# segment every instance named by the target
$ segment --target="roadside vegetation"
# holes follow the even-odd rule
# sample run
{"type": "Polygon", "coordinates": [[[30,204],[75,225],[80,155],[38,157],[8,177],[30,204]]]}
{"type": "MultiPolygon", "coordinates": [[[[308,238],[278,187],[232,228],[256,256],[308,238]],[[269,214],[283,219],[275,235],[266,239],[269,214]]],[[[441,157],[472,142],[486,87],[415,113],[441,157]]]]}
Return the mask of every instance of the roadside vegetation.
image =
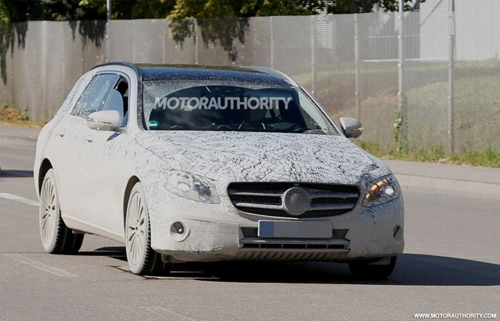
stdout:
{"type": "Polygon", "coordinates": [[[41,128],[46,123],[30,121],[28,116],[16,108],[5,105],[6,106],[0,107],[0,124],[3,124],[19,126],[37,128],[41,128]]]}
{"type": "Polygon", "coordinates": [[[459,153],[453,153],[448,156],[443,148],[436,148],[424,149],[423,147],[419,147],[415,152],[402,151],[394,147],[381,146],[377,144],[359,140],[354,142],[362,148],[372,154],[380,158],[398,160],[439,163],[461,165],[483,166],[488,167],[500,168],[500,153],[491,147],[489,147],[482,151],[474,151],[464,150],[459,153]]]}

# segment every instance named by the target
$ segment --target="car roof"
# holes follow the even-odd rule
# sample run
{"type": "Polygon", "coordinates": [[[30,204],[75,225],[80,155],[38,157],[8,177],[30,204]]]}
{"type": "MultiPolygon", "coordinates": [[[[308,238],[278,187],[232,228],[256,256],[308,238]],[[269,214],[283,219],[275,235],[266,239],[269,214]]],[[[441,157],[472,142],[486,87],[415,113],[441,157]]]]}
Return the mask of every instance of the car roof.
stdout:
{"type": "Polygon", "coordinates": [[[135,70],[139,78],[143,81],[183,80],[198,80],[248,82],[254,82],[271,86],[286,87],[298,87],[297,83],[285,74],[273,69],[261,67],[233,67],[217,66],[195,65],[150,64],[136,64],[125,62],[112,62],[99,65],[94,68],[109,66],[127,66],[135,70]]]}

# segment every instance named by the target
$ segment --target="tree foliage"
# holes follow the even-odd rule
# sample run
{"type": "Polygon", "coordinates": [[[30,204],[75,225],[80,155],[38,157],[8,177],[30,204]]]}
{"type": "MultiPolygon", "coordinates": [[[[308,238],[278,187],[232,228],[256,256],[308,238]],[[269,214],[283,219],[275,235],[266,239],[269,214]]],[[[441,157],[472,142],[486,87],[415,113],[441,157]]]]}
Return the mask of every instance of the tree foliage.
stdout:
{"type": "Polygon", "coordinates": [[[246,1],[240,0],[235,1],[227,0],[223,0],[219,1],[215,0],[202,1],[198,0],[178,0],[173,11],[168,16],[171,20],[171,29],[173,34],[174,40],[182,44],[185,39],[194,36],[196,24],[200,27],[202,37],[205,44],[219,42],[223,48],[227,51],[232,60],[236,59],[233,43],[234,39],[238,39],[243,43],[245,31],[248,27],[248,19],[240,14],[246,1]]]}
{"type": "MultiPolygon", "coordinates": [[[[386,11],[398,11],[399,0],[262,0],[127,0],[112,0],[112,19],[164,18],[168,17],[176,19],[188,18],[201,19],[234,17],[270,16],[275,15],[312,15],[322,13],[334,13],[332,14],[369,12],[377,8],[386,11]]],[[[106,0],[0,0],[0,21],[7,23],[31,20],[97,20],[106,18],[106,0]]],[[[426,0],[404,0],[406,10],[411,10],[426,0]]]]}
{"type": "MultiPolygon", "coordinates": [[[[235,59],[234,40],[238,39],[243,43],[245,33],[249,25],[247,18],[257,16],[296,15],[313,15],[323,13],[330,13],[334,14],[370,12],[376,9],[387,11],[397,11],[401,0],[112,0],[111,19],[127,19],[168,18],[172,21],[170,26],[174,39],[181,44],[188,38],[193,36],[198,25],[204,44],[219,42],[229,54],[230,58],[235,59]]],[[[0,29],[0,59],[0,64],[4,64],[6,50],[16,31],[14,27],[8,27],[9,24],[30,20],[49,20],[70,21],[74,32],[78,24],[79,32],[85,40],[89,38],[99,46],[106,27],[103,22],[107,16],[106,0],[0,0],[0,29]],[[80,20],[89,20],[94,22],[80,23],[73,22],[80,20]]],[[[404,0],[405,10],[412,10],[426,0],[404,0]]]]}
{"type": "Polygon", "coordinates": [[[175,41],[182,44],[185,39],[193,36],[195,32],[195,25],[199,26],[202,38],[205,44],[219,42],[222,47],[228,52],[230,60],[236,60],[236,51],[233,43],[236,38],[243,43],[245,33],[249,25],[248,18],[255,16],[288,15],[303,15],[312,14],[314,9],[320,2],[316,0],[300,0],[296,1],[284,0],[269,1],[263,0],[177,0],[175,7],[168,16],[171,21],[171,28],[173,35],[175,41]]]}
{"type": "Polygon", "coordinates": [[[131,14],[131,19],[159,19],[166,18],[174,8],[177,0],[137,0],[132,7],[131,14]]]}
{"type": "MultiPolygon", "coordinates": [[[[200,28],[202,37],[205,44],[219,42],[229,53],[234,52],[233,40],[238,39],[244,43],[244,35],[249,23],[245,18],[256,16],[299,15],[314,15],[322,13],[340,14],[345,13],[362,13],[371,12],[376,8],[386,11],[399,11],[399,0],[271,0],[177,0],[174,8],[168,16],[172,21],[171,27],[175,40],[181,43],[187,38],[193,36],[197,24],[200,28]]],[[[406,11],[412,10],[425,0],[404,0],[406,11]]]]}
{"type": "MultiPolygon", "coordinates": [[[[174,8],[176,0],[115,0],[111,2],[111,15],[112,19],[159,19],[166,18],[168,15],[174,8]]],[[[102,14],[106,15],[106,0],[83,0],[78,3],[80,7],[89,9],[93,8],[98,10],[102,14]]]]}
{"type": "MultiPolygon", "coordinates": [[[[341,14],[346,13],[363,13],[370,12],[377,8],[386,11],[395,11],[399,10],[399,0],[276,0],[272,1],[268,0],[237,0],[233,1],[227,0],[177,0],[174,11],[169,15],[172,17],[184,17],[201,18],[214,17],[214,13],[218,17],[222,17],[232,14],[240,17],[263,16],[288,15],[313,15],[323,13],[341,14]]],[[[405,6],[404,11],[412,10],[426,0],[404,0],[405,6]]]]}

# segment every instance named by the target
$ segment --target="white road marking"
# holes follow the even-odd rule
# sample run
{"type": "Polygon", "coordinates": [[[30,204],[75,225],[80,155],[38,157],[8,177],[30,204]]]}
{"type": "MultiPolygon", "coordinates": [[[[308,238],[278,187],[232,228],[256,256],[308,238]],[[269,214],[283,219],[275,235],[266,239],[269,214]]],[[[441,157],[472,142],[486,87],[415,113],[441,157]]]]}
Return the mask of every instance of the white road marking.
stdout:
{"type": "Polygon", "coordinates": [[[179,321],[195,321],[195,320],[167,309],[159,306],[154,306],[150,307],[140,307],[143,309],[149,312],[155,313],[160,315],[165,318],[167,318],[164,320],[179,321]]]}
{"type": "Polygon", "coordinates": [[[26,198],[16,195],[8,193],[0,193],[0,198],[1,198],[18,202],[33,206],[39,206],[39,202],[26,198]]]}
{"type": "Polygon", "coordinates": [[[2,255],[15,260],[22,263],[33,267],[40,270],[62,277],[70,278],[73,277],[78,277],[78,275],[68,272],[63,270],[40,262],[26,257],[20,254],[0,254],[2,255]]]}

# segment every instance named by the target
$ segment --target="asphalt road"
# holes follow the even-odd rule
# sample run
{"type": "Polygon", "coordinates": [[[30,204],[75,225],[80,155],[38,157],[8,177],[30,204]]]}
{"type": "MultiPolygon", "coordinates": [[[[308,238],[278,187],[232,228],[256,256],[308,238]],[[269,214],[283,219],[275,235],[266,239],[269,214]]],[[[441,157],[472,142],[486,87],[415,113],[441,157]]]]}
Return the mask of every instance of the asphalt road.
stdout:
{"type": "Polygon", "coordinates": [[[50,255],[43,252],[39,239],[36,201],[31,168],[34,155],[34,145],[28,140],[12,140],[0,142],[0,265],[0,320],[219,320],[414,320],[416,313],[431,313],[444,319],[455,317],[471,318],[480,313],[491,313],[500,319],[500,198],[491,195],[434,189],[428,190],[421,186],[406,186],[404,191],[406,212],[406,247],[391,278],[382,282],[361,282],[352,279],[345,265],[332,263],[287,263],[195,264],[179,265],[170,276],[154,278],[136,276],[128,272],[123,245],[95,236],[86,236],[82,250],[78,255],[50,255]]]}

